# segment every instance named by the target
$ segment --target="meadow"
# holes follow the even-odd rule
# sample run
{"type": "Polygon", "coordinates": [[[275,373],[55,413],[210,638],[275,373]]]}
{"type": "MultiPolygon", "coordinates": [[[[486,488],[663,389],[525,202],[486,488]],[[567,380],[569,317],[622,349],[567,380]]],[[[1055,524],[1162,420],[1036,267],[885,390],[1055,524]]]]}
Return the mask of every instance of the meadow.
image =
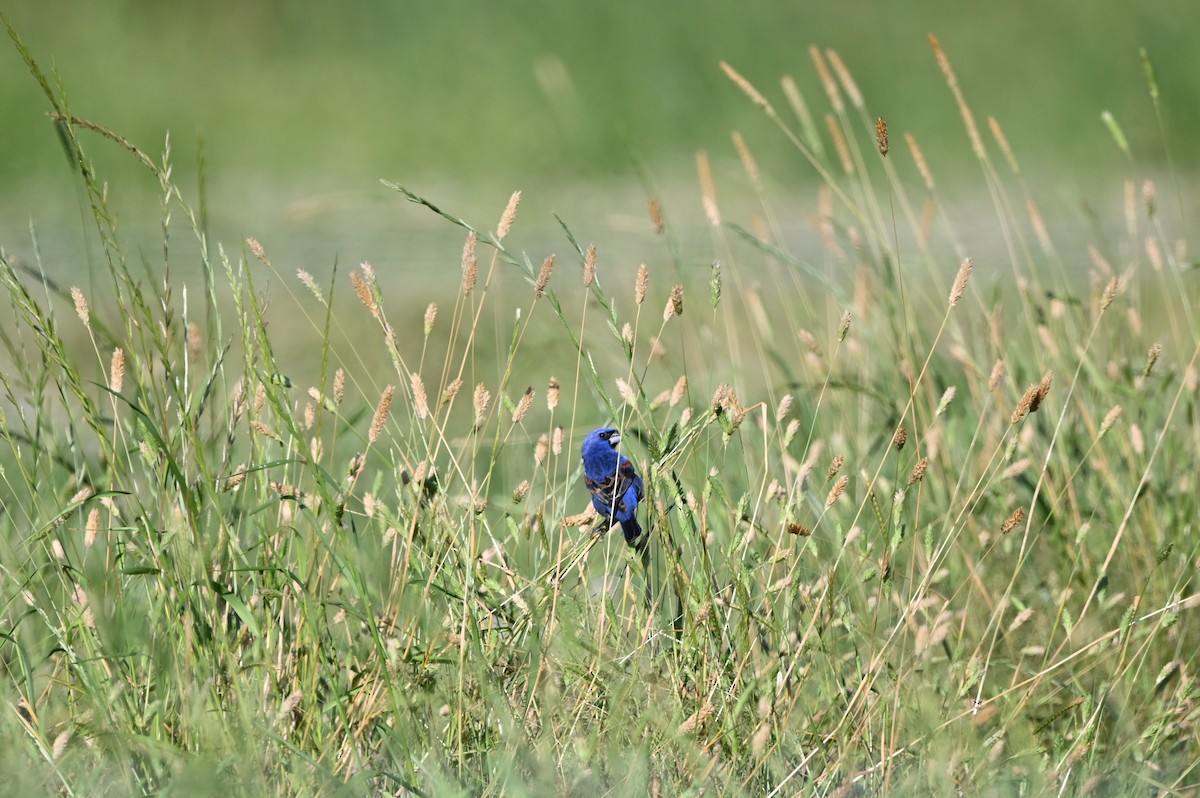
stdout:
{"type": "MultiPolygon", "coordinates": [[[[1097,200],[1093,241],[1059,243],[998,120],[976,115],[936,37],[930,48],[987,202],[985,248],[978,215],[945,198],[916,136],[888,130],[835,50],[812,51],[825,126],[812,122],[816,96],[752,84],[731,61],[716,72],[820,181],[801,254],[790,205],[775,197],[748,142],[733,136],[749,201],[729,206],[707,155],[695,157],[703,229],[675,225],[675,208],[647,184],[644,223],[654,247],[627,263],[558,218],[554,249],[519,249],[523,193],[481,221],[392,180],[394,196],[456,234],[439,259],[454,289],[425,298],[424,280],[380,272],[351,253],[322,275],[281,259],[258,237],[214,241],[203,222],[208,198],[180,189],[170,145],[154,150],[72,110],[62,88],[9,27],[18,52],[49,105],[86,200],[100,278],[71,285],[38,255],[0,254],[7,318],[0,323],[0,742],[1,792],[16,795],[905,795],[1194,794],[1198,787],[1196,641],[1200,337],[1183,180],[1144,175],[1118,117],[1105,118],[1111,141],[1130,171],[1097,200]],[[647,551],[637,554],[588,509],[578,448],[589,429],[612,423],[646,482],[647,551]],[[116,150],[159,187],[156,248],[130,245],[109,184],[89,153],[116,150]],[[182,286],[171,275],[198,262],[202,280],[182,286]],[[711,251],[702,270],[682,252],[711,251]]],[[[1158,79],[1146,60],[1146,94],[1158,110],[1158,79]]]]}

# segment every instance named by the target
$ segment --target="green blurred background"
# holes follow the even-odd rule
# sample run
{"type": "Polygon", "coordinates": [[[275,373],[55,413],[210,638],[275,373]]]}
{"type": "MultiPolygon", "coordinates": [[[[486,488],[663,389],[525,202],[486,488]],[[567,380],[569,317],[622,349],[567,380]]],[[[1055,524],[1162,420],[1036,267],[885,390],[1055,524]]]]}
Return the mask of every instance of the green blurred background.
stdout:
{"type": "MultiPolygon", "coordinates": [[[[351,262],[445,264],[459,233],[381,187],[380,177],[409,186],[481,226],[490,226],[513,188],[526,191],[519,230],[542,224],[530,251],[562,249],[551,210],[572,222],[580,238],[629,259],[647,259],[642,242],[620,238],[631,231],[648,235],[643,187],[635,163],[643,163],[681,229],[703,226],[695,169],[696,150],[709,152],[724,204],[749,194],[729,137],[738,129],[759,159],[776,202],[812,208],[816,173],[717,67],[725,59],[753,81],[792,122],[779,77],[793,75],[819,122],[829,107],[807,51],[812,44],[837,50],[865,94],[870,114],[887,117],[901,178],[920,186],[901,138],[914,133],[939,180],[944,201],[987,196],[957,111],[929,48],[927,33],[937,33],[981,125],[989,114],[1000,120],[1030,182],[1052,185],[1067,207],[1093,193],[1119,202],[1119,180],[1131,171],[1099,117],[1110,109],[1129,135],[1139,170],[1191,174],[1200,158],[1188,132],[1200,128],[1200,5],[1193,0],[966,3],[959,1],[734,4],[726,1],[566,3],[473,1],[316,3],[299,0],[217,0],[163,3],[146,0],[33,0],[9,4],[5,11],[43,67],[56,69],[76,115],[104,124],[158,157],[170,130],[176,179],[195,202],[198,142],[205,142],[211,232],[227,244],[255,234],[287,265],[318,270],[338,256],[351,262]],[[1157,66],[1165,112],[1161,133],[1138,59],[1144,46],[1157,66]]],[[[35,219],[50,260],[80,260],[80,192],[45,113],[47,104],[11,46],[0,47],[0,186],[0,242],[30,254],[29,219],[35,219]]],[[[151,250],[157,231],[157,182],[117,146],[87,135],[88,150],[124,208],[125,231],[151,250]]],[[[711,251],[694,255],[706,267],[711,251]]]]}

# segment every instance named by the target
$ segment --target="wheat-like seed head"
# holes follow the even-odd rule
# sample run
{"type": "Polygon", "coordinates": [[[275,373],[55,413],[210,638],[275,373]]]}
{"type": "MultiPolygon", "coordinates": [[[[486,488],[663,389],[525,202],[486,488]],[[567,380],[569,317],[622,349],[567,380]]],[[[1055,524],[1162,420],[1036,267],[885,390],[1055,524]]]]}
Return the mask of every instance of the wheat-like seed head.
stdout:
{"type": "Polygon", "coordinates": [[[74,305],[75,311],[77,315],[85,327],[90,327],[90,313],[87,301],[80,288],[72,286],[70,291],[74,305]]]}
{"type": "Polygon", "coordinates": [[[502,241],[510,231],[516,216],[517,210],[521,200],[521,193],[519,190],[513,192],[503,213],[497,228],[497,241],[502,241]]]}
{"type": "Polygon", "coordinates": [[[536,278],[534,288],[534,294],[535,300],[540,299],[544,294],[546,288],[551,277],[555,261],[555,255],[551,254],[545,258],[536,278]]]}
{"type": "Polygon", "coordinates": [[[375,443],[379,437],[387,421],[394,395],[395,389],[393,385],[388,385],[384,390],[378,403],[371,424],[368,437],[369,443],[375,443]]]}

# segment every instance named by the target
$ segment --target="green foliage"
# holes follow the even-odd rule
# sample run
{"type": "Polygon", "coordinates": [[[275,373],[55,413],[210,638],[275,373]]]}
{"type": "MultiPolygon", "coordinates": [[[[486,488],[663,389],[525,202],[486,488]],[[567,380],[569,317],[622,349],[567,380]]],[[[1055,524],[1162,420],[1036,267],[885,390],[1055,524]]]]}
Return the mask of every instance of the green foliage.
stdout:
{"type": "Polygon", "coordinates": [[[754,169],[748,168],[762,218],[726,221],[710,194],[711,268],[685,269],[673,227],[636,280],[561,225],[568,257],[527,256],[509,238],[519,195],[491,232],[396,184],[389,187],[463,233],[461,290],[441,308],[388,289],[368,264],[323,286],[305,271],[293,279],[254,238],[229,249],[211,239],[174,177],[169,145],[158,159],[79,114],[18,41],[79,169],[108,281],[87,291],[59,284],[46,264],[0,253],[0,285],[11,310],[0,325],[0,700],[0,764],[13,794],[828,794],[840,791],[988,794],[1181,790],[1195,782],[1197,585],[1195,454],[1200,437],[1196,287],[1149,183],[1130,182],[1122,234],[1098,238],[1087,266],[1059,252],[1023,179],[979,152],[979,165],[1009,260],[960,266],[975,236],[956,227],[954,206],[860,142],[874,140],[875,115],[851,106],[833,114],[852,163],[812,146],[768,105],[765,116],[826,180],[815,222],[823,246],[817,259],[796,254],[754,169]],[[618,424],[646,480],[649,550],[640,558],[588,516],[576,447],[602,422],[618,424]],[[162,243],[145,278],[135,271],[90,149],[96,135],[123,145],[160,189],[162,243]],[[176,288],[177,234],[192,238],[204,268],[201,292],[176,288]],[[304,351],[298,371],[280,352],[304,351]],[[285,324],[269,308],[287,302],[285,324]]]}

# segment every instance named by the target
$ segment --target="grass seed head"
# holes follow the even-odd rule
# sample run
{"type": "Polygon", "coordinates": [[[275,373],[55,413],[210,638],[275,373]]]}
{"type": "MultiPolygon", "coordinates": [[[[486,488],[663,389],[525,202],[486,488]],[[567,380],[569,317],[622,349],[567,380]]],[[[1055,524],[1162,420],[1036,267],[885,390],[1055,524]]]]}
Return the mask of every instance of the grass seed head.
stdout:
{"type": "Polygon", "coordinates": [[[425,387],[421,376],[413,371],[410,375],[410,384],[413,395],[415,412],[418,418],[423,420],[429,417],[430,412],[425,387]]]}
{"type": "Polygon", "coordinates": [[[512,416],[512,422],[515,424],[520,422],[528,412],[532,406],[534,400],[535,392],[532,386],[527,388],[521,398],[518,402],[512,416]]]}
{"type": "Polygon", "coordinates": [[[559,402],[561,386],[557,377],[551,376],[549,381],[547,395],[547,409],[551,411],[555,410],[559,402]]]}
{"type": "Polygon", "coordinates": [[[949,296],[949,307],[955,307],[963,297],[968,283],[973,266],[971,258],[966,258],[960,267],[957,274],[949,296]]]}
{"type": "Polygon", "coordinates": [[[584,288],[589,287],[594,282],[596,274],[597,252],[595,244],[590,244],[585,252],[583,282],[584,288]]]}
{"type": "Polygon", "coordinates": [[[546,288],[551,277],[555,261],[555,255],[551,254],[545,258],[535,281],[534,292],[535,300],[540,299],[544,294],[546,288]]]}
{"type": "Polygon", "coordinates": [[[1027,511],[1022,507],[1017,507],[1007,518],[1002,524],[1001,529],[1001,534],[1008,534],[1016,528],[1025,517],[1027,511]]]}
{"type": "Polygon", "coordinates": [[[478,273],[478,264],[476,255],[477,241],[477,233],[472,230],[468,235],[462,252],[462,276],[461,291],[464,296],[471,294],[476,284],[478,273]]]}
{"type": "Polygon", "coordinates": [[[651,198],[648,202],[648,212],[653,230],[657,234],[662,234],[665,229],[665,224],[660,204],[657,199],[651,198]]]}
{"type": "Polygon", "coordinates": [[[899,426],[894,433],[892,444],[897,451],[902,450],[906,444],[908,437],[907,429],[903,426],[899,426]]]}
{"type": "Polygon", "coordinates": [[[635,284],[635,301],[637,305],[641,305],[645,299],[648,286],[648,267],[643,262],[638,269],[635,284]]]}
{"type": "Polygon", "coordinates": [[[912,470],[907,484],[910,487],[920,481],[926,473],[929,463],[928,457],[922,457],[917,462],[912,470]]]}
{"type": "Polygon", "coordinates": [[[72,286],[70,291],[74,305],[75,311],[77,315],[85,327],[90,327],[90,313],[87,301],[80,288],[72,286]]]}
{"type": "Polygon", "coordinates": [[[385,388],[377,405],[369,432],[368,439],[371,444],[375,443],[379,437],[388,419],[395,390],[394,386],[390,385],[385,388]]]}
{"type": "Polygon", "coordinates": [[[123,386],[123,382],[125,371],[125,356],[122,348],[115,348],[112,354],[110,364],[110,389],[115,393],[121,393],[123,386]]]}
{"type": "Polygon", "coordinates": [[[521,193],[519,190],[513,192],[503,213],[497,228],[497,241],[502,241],[508,234],[515,220],[516,215],[521,199],[521,193]]]}

